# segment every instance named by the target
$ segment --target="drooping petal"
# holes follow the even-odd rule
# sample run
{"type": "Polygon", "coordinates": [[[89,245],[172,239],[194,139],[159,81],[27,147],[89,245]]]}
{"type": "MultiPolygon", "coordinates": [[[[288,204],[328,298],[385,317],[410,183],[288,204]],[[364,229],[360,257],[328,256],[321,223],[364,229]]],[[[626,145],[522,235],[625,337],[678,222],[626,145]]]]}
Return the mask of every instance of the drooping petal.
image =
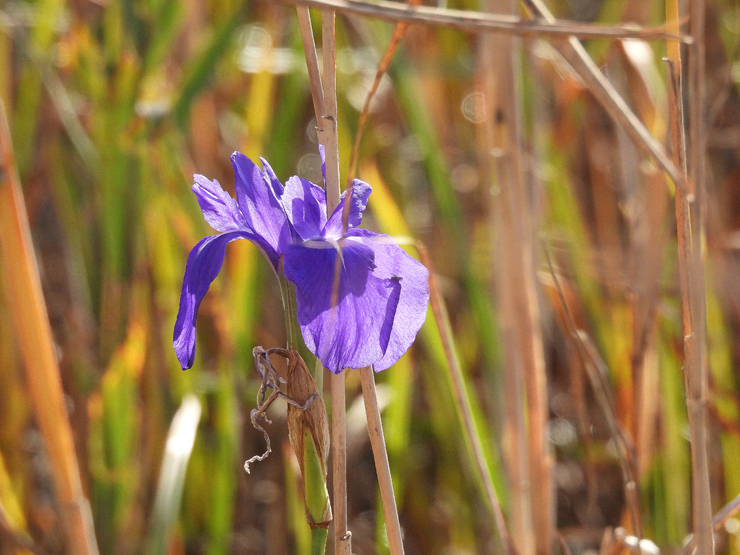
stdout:
{"type": "Polygon", "coordinates": [[[281,199],[286,215],[301,239],[306,240],[319,237],[326,223],[326,199],[324,190],[309,181],[294,175],[287,182],[281,199]]]}
{"type": "Polygon", "coordinates": [[[174,329],[173,344],[175,351],[183,369],[191,368],[194,360],[196,341],[196,318],[200,304],[210,285],[218,274],[223,264],[226,244],[231,241],[243,238],[259,243],[260,239],[247,230],[236,230],[204,238],[191,250],[186,265],[178,313],[174,329]]]}
{"type": "Polygon", "coordinates": [[[216,180],[211,181],[201,175],[194,175],[195,184],[191,188],[197,199],[207,223],[217,231],[221,232],[244,229],[246,224],[235,200],[225,191],[216,180]]]}
{"type": "Polygon", "coordinates": [[[364,211],[367,205],[368,198],[372,191],[371,186],[365,182],[358,179],[354,179],[350,188],[343,193],[339,204],[329,219],[324,230],[324,236],[338,238],[342,236],[343,232],[343,220],[347,193],[350,192],[350,202],[347,226],[348,230],[360,225],[364,211]]]}
{"type": "Polygon", "coordinates": [[[349,237],[361,238],[363,244],[373,250],[376,267],[374,274],[377,278],[397,282],[400,287],[400,294],[395,312],[389,339],[383,357],[373,363],[376,371],[384,370],[391,366],[408,350],[425,320],[429,299],[429,272],[425,266],[410,256],[386,235],[378,234],[362,229],[356,228],[347,233],[349,237]]]}
{"type": "Polygon", "coordinates": [[[390,277],[386,279],[376,276],[373,249],[363,240],[348,239],[344,244],[340,261],[339,284],[334,288],[334,279],[338,254],[337,250],[329,241],[315,241],[291,246],[285,253],[284,268],[286,277],[297,286],[297,315],[307,347],[335,374],[346,368],[361,368],[382,360],[393,337],[393,326],[401,293],[400,281],[390,277]]]}
{"type": "MultiPolygon", "coordinates": [[[[276,252],[280,252],[282,244],[289,240],[290,232],[288,223],[277,193],[279,183],[275,184],[269,174],[265,174],[248,158],[240,153],[234,152],[231,158],[235,176],[235,187],[239,209],[243,215],[247,226],[276,252]]],[[[271,258],[273,265],[277,268],[275,261],[271,258]]]]}

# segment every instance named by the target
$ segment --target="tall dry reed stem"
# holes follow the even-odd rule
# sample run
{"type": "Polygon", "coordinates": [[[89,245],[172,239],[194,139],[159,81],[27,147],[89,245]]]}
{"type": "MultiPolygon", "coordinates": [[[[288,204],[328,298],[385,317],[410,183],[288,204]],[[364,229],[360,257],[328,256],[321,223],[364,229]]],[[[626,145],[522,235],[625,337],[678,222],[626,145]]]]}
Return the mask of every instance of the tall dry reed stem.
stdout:
{"type": "Polygon", "coordinates": [[[381,419],[377,398],[374,375],[372,366],[359,370],[367,418],[367,425],[373,453],[380,490],[389,545],[391,555],[403,555],[404,551],[400,524],[397,509],[381,419]]]}
{"type": "MultiPolygon", "coordinates": [[[[688,73],[689,137],[688,146],[684,135],[685,121],[683,109],[681,78],[682,62],[679,49],[669,49],[669,101],[674,163],[687,171],[687,191],[677,189],[675,196],[679,280],[680,284],[684,338],[684,373],[691,444],[692,524],[697,554],[714,554],[714,543],[708,455],[708,422],[707,405],[708,371],[706,360],[706,307],[703,244],[705,234],[704,221],[705,203],[704,168],[705,146],[704,103],[705,92],[704,77],[704,28],[705,6],[703,0],[693,0],[690,4],[690,30],[694,42],[689,50],[687,69],[688,73]]],[[[669,24],[678,27],[677,17],[679,8],[675,0],[670,0],[667,16],[671,16],[669,24]]]]}
{"type": "Polygon", "coordinates": [[[25,368],[30,401],[49,456],[55,488],[62,514],[62,522],[69,552],[81,555],[97,555],[98,551],[89,503],[84,496],[72,433],[67,413],[60,374],[32,242],[25,204],[14,160],[14,155],[4,105],[0,100],[0,251],[4,260],[3,275],[6,297],[25,368]]]}
{"type": "MultiPolygon", "coordinates": [[[[483,84],[490,115],[485,124],[485,156],[489,158],[491,185],[498,193],[491,196],[491,210],[497,230],[496,258],[500,263],[498,294],[505,311],[504,318],[510,340],[507,344],[507,403],[507,418],[512,423],[506,427],[513,436],[513,446],[518,455],[514,461],[520,468],[509,468],[516,480],[514,490],[518,497],[514,513],[518,531],[514,536],[522,553],[549,554],[554,536],[554,518],[551,476],[552,459],[547,442],[548,411],[546,373],[539,314],[539,306],[535,275],[535,243],[536,213],[532,208],[523,162],[522,148],[524,144],[518,67],[517,63],[521,47],[519,40],[509,36],[500,35],[481,38],[483,84]]],[[[517,5],[511,0],[489,0],[488,7],[496,13],[516,13],[517,5]]]]}
{"type": "MultiPolygon", "coordinates": [[[[322,120],[318,125],[320,130],[319,137],[325,148],[327,210],[330,216],[340,202],[340,183],[337,118],[335,21],[335,11],[324,11],[322,15],[322,34],[324,109],[322,120]]],[[[348,530],[346,465],[346,418],[345,373],[331,374],[332,428],[332,455],[334,510],[334,547],[336,555],[351,555],[351,534],[348,530]]],[[[338,282],[333,287],[338,288],[338,282]]]]}
{"type": "MultiPolygon", "coordinates": [[[[322,81],[318,68],[318,59],[310,21],[310,15],[307,8],[298,7],[297,11],[307,63],[317,125],[318,139],[325,149],[327,212],[331,215],[340,202],[340,186],[337,117],[335,20],[335,13],[331,11],[322,13],[322,44],[324,75],[322,81]]],[[[331,374],[330,384],[332,410],[331,447],[333,491],[334,527],[334,547],[336,555],[351,555],[351,534],[348,530],[346,468],[346,406],[344,373],[331,374]]]]}
{"type": "Polygon", "coordinates": [[[465,384],[465,380],[455,348],[448,314],[437,283],[431,259],[425,246],[418,242],[416,245],[421,261],[429,269],[430,304],[436,321],[452,384],[456,407],[465,433],[466,441],[473,459],[473,469],[483,487],[486,501],[490,509],[503,553],[510,555],[519,555],[519,552],[509,532],[491,474],[488,468],[476,423],[472,411],[471,404],[465,384]]]}

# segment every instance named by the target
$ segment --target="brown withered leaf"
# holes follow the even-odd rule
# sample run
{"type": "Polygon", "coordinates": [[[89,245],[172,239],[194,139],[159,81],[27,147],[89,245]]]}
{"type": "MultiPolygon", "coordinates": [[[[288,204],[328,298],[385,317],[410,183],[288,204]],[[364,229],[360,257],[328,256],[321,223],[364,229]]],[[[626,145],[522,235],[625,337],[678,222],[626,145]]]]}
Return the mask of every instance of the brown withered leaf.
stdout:
{"type": "MultiPolygon", "coordinates": [[[[286,386],[287,395],[293,402],[288,404],[287,415],[289,434],[289,439],[300,465],[301,475],[305,477],[304,468],[304,438],[309,436],[304,432],[308,431],[313,439],[320,458],[324,479],[327,475],[327,466],[330,444],[330,434],[325,405],[316,383],[300,354],[292,346],[289,352],[286,386]]],[[[323,517],[327,524],[331,519],[331,508],[327,504],[327,512],[323,517]]]]}

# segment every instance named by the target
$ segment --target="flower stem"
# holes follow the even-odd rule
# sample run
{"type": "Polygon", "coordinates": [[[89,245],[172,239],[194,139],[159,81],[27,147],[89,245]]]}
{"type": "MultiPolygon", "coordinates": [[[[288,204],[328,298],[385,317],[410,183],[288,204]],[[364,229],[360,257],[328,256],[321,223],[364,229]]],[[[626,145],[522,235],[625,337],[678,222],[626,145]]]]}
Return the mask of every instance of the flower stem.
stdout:
{"type": "Polygon", "coordinates": [[[292,301],[292,293],[290,285],[285,276],[283,270],[283,265],[282,260],[278,271],[281,297],[285,322],[287,348],[289,349],[294,343],[296,337],[300,336],[300,332],[297,328],[297,318],[295,305],[292,301]]]}
{"type": "Polygon", "coordinates": [[[328,528],[311,528],[311,555],[323,555],[325,554],[327,538],[328,538],[328,528]]]}

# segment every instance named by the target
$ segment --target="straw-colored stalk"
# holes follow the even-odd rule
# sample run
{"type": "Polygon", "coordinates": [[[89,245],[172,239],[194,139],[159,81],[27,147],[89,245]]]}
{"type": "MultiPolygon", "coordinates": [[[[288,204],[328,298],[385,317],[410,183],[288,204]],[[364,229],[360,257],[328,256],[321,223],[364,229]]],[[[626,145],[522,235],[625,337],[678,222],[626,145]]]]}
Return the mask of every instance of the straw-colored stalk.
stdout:
{"type": "Polygon", "coordinates": [[[665,32],[662,28],[645,28],[634,25],[614,25],[606,26],[590,23],[560,20],[555,25],[548,21],[539,21],[528,20],[515,16],[429,6],[411,6],[401,3],[382,0],[367,1],[349,0],[277,0],[281,3],[312,7],[324,10],[331,10],[349,15],[362,16],[396,22],[406,22],[455,29],[472,33],[497,33],[540,38],[549,37],[609,38],[614,39],[634,38],[648,41],[663,40],[690,42],[689,38],[665,32]]]}
{"type": "Polygon", "coordinates": [[[377,473],[390,551],[391,555],[403,555],[404,551],[400,525],[387,453],[377,397],[373,370],[372,366],[359,370],[367,418],[367,425],[377,473]]]}
{"type": "Polygon", "coordinates": [[[48,452],[57,496],[62,512],[62,521],[69,552],[81,555],[97,555],[98,552],[89,503],[83,492],[73,438],[65,404],[62,383],[33,247],[25,205],[15,163],[4,105],[0,104],[0,251],[5,262],[3,275],[6,297],[25,368],[30,400],[48,452]]]}
{"type": "MultiPolygon", "coordinates": [[[[324,107],[324,112],[317,122],[319,129],[319,139],[325,149],[327,213],[332,214],[340,202],[340,185],[337,116],[336,75],[335,11],[322,12],[322,36],[324,107]]],[[[334,547],[336,555],[351,555],[351,534],[348,530],[346,465],[346,418],[345,373],[331,374],[332,428],[332,453],[333,491],[335,512],[334,527],[334,547]]]]}
{"type": "MultiPolygon", "coordinates": [[[[322,81],[318,67],[318,59],[310,21],[310,15],[307,8],[298,7],[297,12],[307,64],[317,124],[317,130],[319,141],[325,148],[327,212],[331,215],[340,202],[340,184],[338,146],[336,76],[335,12],[326,12],[322,14],[322,41],[324,75],[322,81]]],[[[338,374],[332,374],[330,379],[332,411],[331,444],[334,520],[334,545],[336,555],[351,555],[351,534],[347,529],[346,446],[346,414],[345,377],[343,372],[338,374]]]]}
{"type": "MultiPolygon", "coordinates": [[[[546,432],[548,423],[547,385],[534,266],[535,262],[534,234],[535,218],[529,202],[521,150],[523,146],[519,82],[516,59],[521,49],[519,40],[509,36],[482,36],[480,55],[481,59],[482,85],[486,100],[487,117],[484,127],[483,139],[493,187],[500,193],[491,196],[497,240],[497,258],[500,267],[497,291],[503,309],[502,316],[507,337],[506,394],[506,433],[512,452],[508,465],[513,481],[513,506],[514,538],[523,554],[550,554],[554,530],[551,478],[552,457],[548,449],[546,432]]],[[[498,13],[515,13],[516,4],[510,0],[489,0],[488,5],[491,11],[498,13]]]]}
{"type": "MultiPolygon", "coordinates": [[[[552,38],[552,45],[568,63],[591,93],[615,122],[622,128],[638,149],[652,157],[655,161],[671,178],[678,188],[686,189],[684,173],[673,162],[663,145],[654,138],[605,76],[575,36],[567,38],[552,38]]],[[[554,26],[557,22],[542,0],[523,0],[532,15],[554,26]]]]}
{"type": "MultiPolygon", "coordinates": [[[[685,139],[681,79],[681,59],[679,49],[669,49],[669,90],[671,129],[673,144],[673,160],[677,166],[687,168],[688,190],[684,191],[677,187],[675,197],[679,280],[680,284],[684,338],[684,370],[690,437],[692,496],[692,525],[697,553],[709,555],[714,554],[714,546],[708,453],[707,406],[708,372],[706,361],[706,309],[703,243],[705,234],[704,223],[704,161],[705,151],[704,110],[704,21],[705,4],[702,0],[693,0],[690,5],[691,34],[694,40],[687,63],[689,86],[689,151],[685,139]]],[[[670,0],[667,6],[668,27],[678,28],[678,6],[674,0],[670,0]]]]}
{"type": "Polygon", "coordinates": [[[491,474],[486,461],[481,440],[481,434],[477,427],[463,373],[457,353],[448,314],[437,283],[431,259],[425,246],[417,242],[417,248],[421,261],[429,269],[430,304],[437,326],[440,341],[444,351],[457,410],[464,432],[465,441],[470,461],[492,515],[502,552],[509,555],[520,555],[509,532],[491,474]]]}

